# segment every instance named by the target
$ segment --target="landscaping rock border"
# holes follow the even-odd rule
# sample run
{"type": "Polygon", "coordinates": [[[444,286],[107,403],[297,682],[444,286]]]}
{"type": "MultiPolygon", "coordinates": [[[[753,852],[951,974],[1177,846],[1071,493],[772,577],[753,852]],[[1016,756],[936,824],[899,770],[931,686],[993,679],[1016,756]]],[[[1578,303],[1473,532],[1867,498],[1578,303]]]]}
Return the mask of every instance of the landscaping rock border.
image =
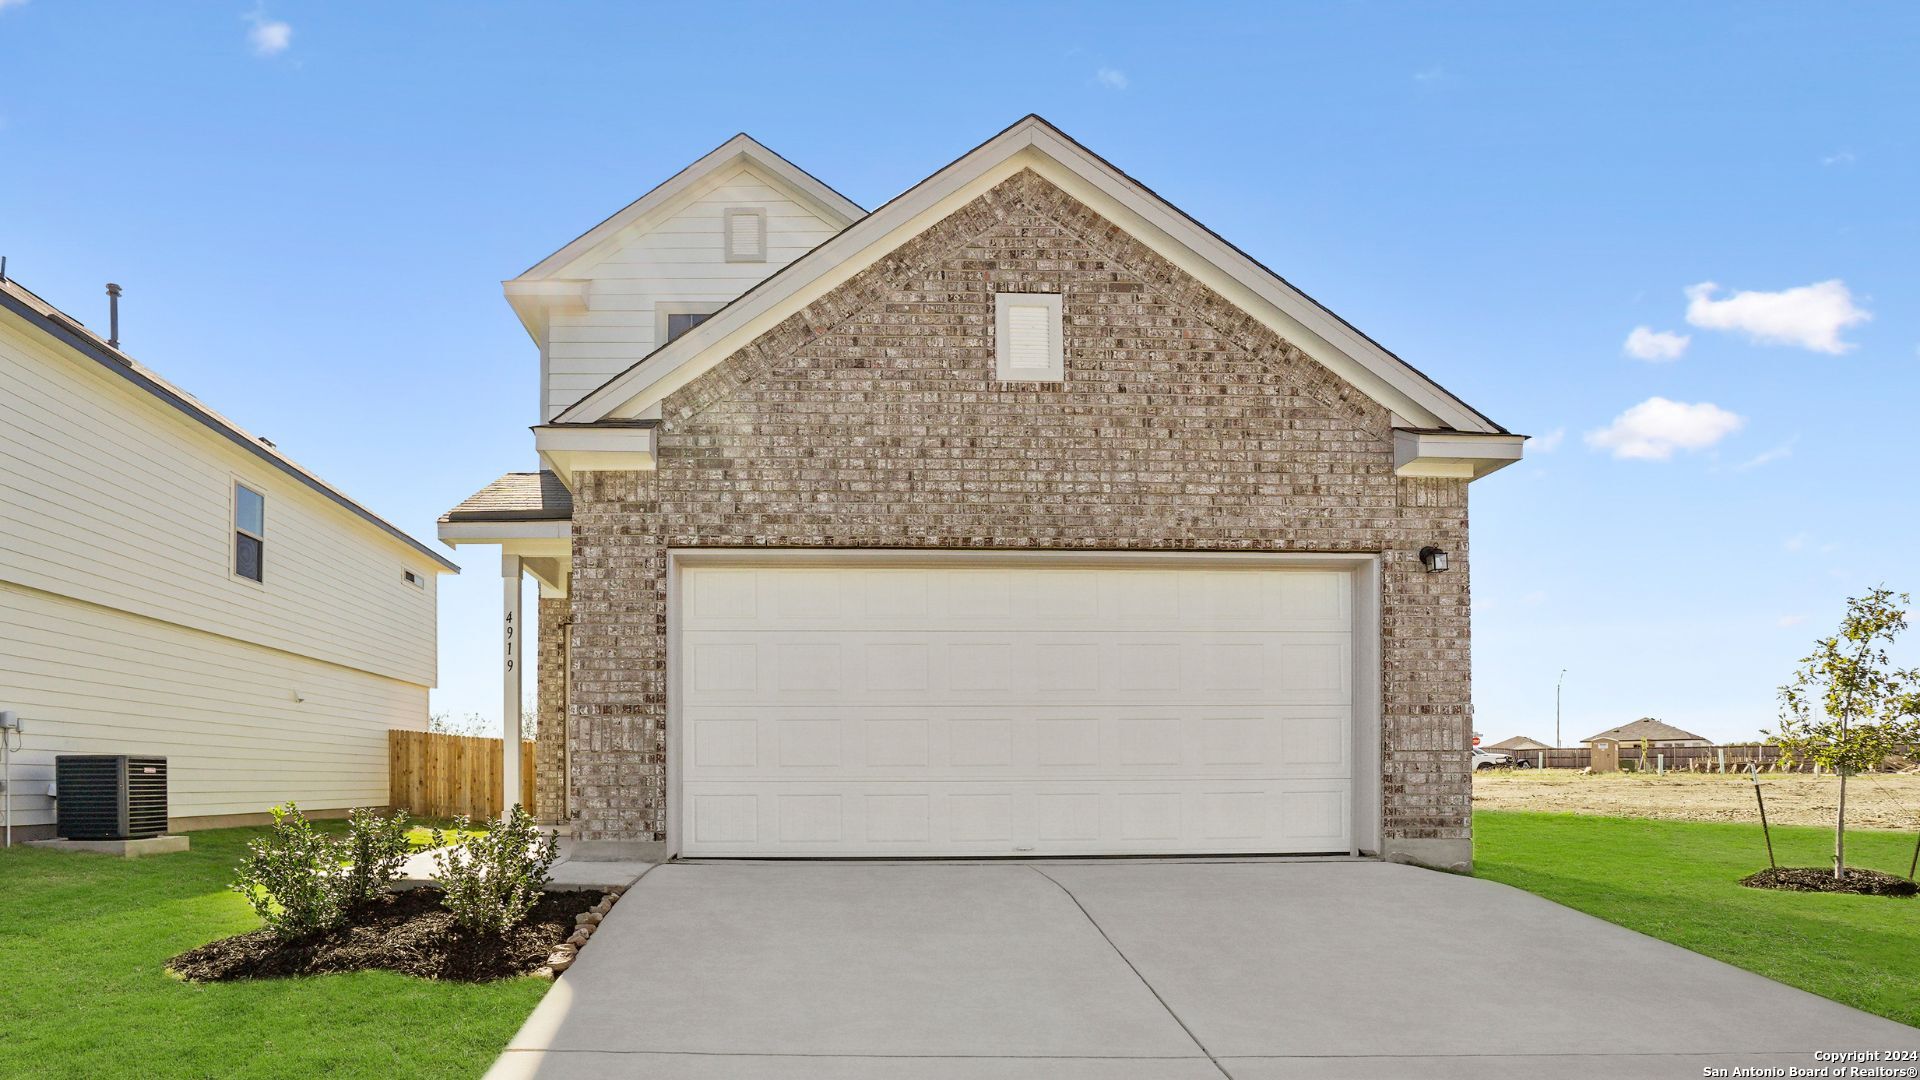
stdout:
{"type": "Polygon", "coordinates": [[[567,969],[623,890],[600,893],[573,891],[545,891],[527,921],[500,936],[471,934],[459,927],[441,903],[442,893],[434,887],[386,893],[355,912],[348,925],[302,939],[284,942],[264,929],[215,941],[173,957],[167,964],[168,971],[189,981],[212,982],[313,975],[364,970],[388,970],[430,979],[479,982],[529,975],[552,977],[567,969]]]}

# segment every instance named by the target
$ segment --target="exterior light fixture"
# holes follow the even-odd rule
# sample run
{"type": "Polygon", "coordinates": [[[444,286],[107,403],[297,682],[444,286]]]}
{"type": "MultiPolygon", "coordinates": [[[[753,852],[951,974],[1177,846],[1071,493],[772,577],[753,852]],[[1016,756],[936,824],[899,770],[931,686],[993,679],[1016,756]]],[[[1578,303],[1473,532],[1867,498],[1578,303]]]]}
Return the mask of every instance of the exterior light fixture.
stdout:
{"type": "Polygon", "coordinates": [[[1435,546],[1426,546],[1419,551],[1419,557],[1428,573],[1438,573],[1446,571],[1449,565],[1447,552],[1435,546]]]}

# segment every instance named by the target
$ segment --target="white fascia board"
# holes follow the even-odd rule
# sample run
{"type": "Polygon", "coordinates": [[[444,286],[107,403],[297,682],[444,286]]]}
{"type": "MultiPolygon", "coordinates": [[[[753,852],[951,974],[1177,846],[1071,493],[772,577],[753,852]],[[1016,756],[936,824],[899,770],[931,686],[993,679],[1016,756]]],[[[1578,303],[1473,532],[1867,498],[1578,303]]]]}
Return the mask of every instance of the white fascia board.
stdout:
{"type": "Polygon", "coordinates": [[[503,293],[530,336],[538,343],[545,340],[552,315],[558,313],[582,313],[589,307],[591,281],[575,279],[512,279],[502,283],[503,293]]]}
{"type": "Polygon", "coordinates": [[[534,427],[535,448],[540,458],[571,491],[576,473],[587,471],[650,471],[655,467],[657,428],[651,424],[644,426],[625,425],[613,426],[540,425],[534,427]]]}
{"type": "Polygon", "coordinates": [[[1242,252],[1078,144],[1042,124],[1033,132],[1033,145],[1050,158],[1063,163],[1175,246],[1171,250],[1125,220],[1115,221],[1183,269],[1263,321],[1282,336],[1389,409],[1399,409],[1396,397],[1414,406],[1414,415],[1432,416],[1440,425],[1465,431],[1498,432],[1498,428],[1442,388],[1242,252]]]}
{"type": "Polygon", "coordinates": [[[1409,477],[1440,477],[1474,480],[1522,459],[1525,436],[1509,434],[1438,432],[1403,429],[1395,429],[1394,433],[1395,471],[1397,475],[1409,477]]]}
{"type": "Polygon", "coordinates": [[[1418,425],[1497,433],[1498,428],[1391,354],[1118,171],[1035,118],[1013,126],[823,244],[716,315],[562,411],[556,419],[575,423],[639,415],[784,319],[1021,169],[1028,167],[1128,230],[1136,238],[1264,321],[1279,334],[1380,403],[1418,425]]]}
{"type": "Polygon", "coordinates": [[[561,545],[561,551],[570,548],[571,522],[562,520],[550,521],[443,522],[437,525],[437,537],[449,546],[549,542],[561,545]]]}
{"type": "Polygon", "coordinates": [[[842,229],[866,215],[864,209],[744,133],[734,136],[520,275],[521,280],[555,277],[623,231],[721,173],[728,173],[736,165],[749,164],[790,190],[791,194],[827,221],[842,229]]]}

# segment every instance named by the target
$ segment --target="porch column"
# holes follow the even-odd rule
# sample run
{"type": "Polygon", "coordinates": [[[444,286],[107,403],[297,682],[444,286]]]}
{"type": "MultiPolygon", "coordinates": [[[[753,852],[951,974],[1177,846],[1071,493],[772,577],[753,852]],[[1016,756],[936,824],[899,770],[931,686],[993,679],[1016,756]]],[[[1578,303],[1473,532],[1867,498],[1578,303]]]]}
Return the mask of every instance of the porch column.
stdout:
{"type": "Polygon", "coordinates": [[[522,676],[522,641],[524,634],[522,611],[522,559],[520,555],[503,553],[501,567],[503,582],[503,819],[520,801],[521,786],[522,676]]]}

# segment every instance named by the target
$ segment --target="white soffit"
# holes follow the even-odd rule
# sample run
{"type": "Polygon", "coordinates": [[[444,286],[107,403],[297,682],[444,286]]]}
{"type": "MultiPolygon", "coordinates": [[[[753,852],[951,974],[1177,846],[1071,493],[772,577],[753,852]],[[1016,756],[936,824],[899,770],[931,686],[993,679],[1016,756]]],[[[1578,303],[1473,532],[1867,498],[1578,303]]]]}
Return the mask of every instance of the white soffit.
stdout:
{"type": "Polygon", "coordinates": [[[1268,325],[1326,367],[1416,426],[1499,434],[1501,428],[1218,237],[1039,118],[1026,118],[857,222],[741,297],[702,325],[656,351],[563,411],[555,420],[572,423],[637,416],[786,318],[1023,168],[1030,168],[1268,325]]]}
{"type": "Polygon", "coordinates": [[[1477,479],[1521,459],[1525,435],[1448,432],[1396,428],[1394,432],[1395,472],[1399,476],[1477,479]]]}
{"type": "Polygon", "coordinates": [[[646,471],[654,468],[657,432],[653,425],[608,424],[595,426],[577,425],[540,425],[533,428],[536,450],[542,462],[572,491],[576,473],[587,471],[646,471]]]}

